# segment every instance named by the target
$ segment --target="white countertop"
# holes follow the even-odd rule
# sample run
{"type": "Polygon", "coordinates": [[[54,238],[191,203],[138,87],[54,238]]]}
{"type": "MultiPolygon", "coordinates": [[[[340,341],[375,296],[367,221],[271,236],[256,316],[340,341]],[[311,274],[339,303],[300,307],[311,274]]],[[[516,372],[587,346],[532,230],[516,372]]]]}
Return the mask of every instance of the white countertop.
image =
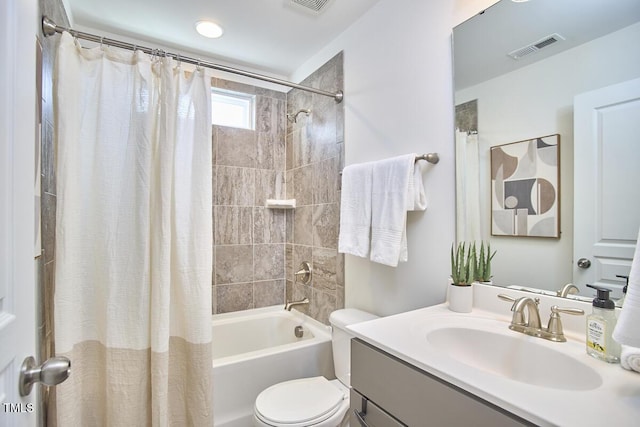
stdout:
{"type": "MultiPolygon", "coordinates": [[[[355,336],[402,360],[463,389],[510,412],[539,425],[580,426],[640,426],[640,374],[622,369],[619,364],[609,364],[586,355],[584,339],[584,316],[561,315],[568,341],[564,343],[557,343],[508,330],[511,317],[510,304],[496,301],[498,293],[506,293],[515,297],[532,295],[485,285],[474,285],[474,308],[471,314],[458,314],[449,310],[447,303],[360,323],[349,327],[355,336]],[[445,324],[459,321],[462,316],[471,316],[481,318],[472,328],[504,326],[507,334],[512,334],[522,340],[533,340],[538,344],[561,352],[592,368],[602,377],[602,385],[590,390],[570,390],[531,385],[475,368],[452,358],[429,343],[426,337],[429,332],[445,324]]],[[[541,321],[545,326],[548,319],[548,306],[555,304],[567,307],[582,308],[587,314],[591,312],[590,304],[577,301],[565,301],[551,297],[548,301],[542,296],[540,306],[541,321]]]]}

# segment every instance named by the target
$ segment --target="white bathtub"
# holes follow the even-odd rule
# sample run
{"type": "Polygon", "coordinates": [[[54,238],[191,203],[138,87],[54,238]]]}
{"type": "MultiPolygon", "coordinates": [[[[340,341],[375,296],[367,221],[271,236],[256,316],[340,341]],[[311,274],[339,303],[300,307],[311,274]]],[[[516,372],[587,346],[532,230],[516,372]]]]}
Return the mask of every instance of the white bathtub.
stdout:
{"type": "Polygon", "coordinates": [[[332,357],[330,328],[317,321],[294,310],[288,312],[283,309],[283,305],[216,315],[212,316],[213,345],[212,347],[214,427],[246,427],[252,425],[253,407],[257,395],[270,385],[291,379],[322,375],[330,379],[335,378],[332,357]],[[304,333],[303,338],[295,338],[294,328],[299,325],[303,325],[304,333]]]}

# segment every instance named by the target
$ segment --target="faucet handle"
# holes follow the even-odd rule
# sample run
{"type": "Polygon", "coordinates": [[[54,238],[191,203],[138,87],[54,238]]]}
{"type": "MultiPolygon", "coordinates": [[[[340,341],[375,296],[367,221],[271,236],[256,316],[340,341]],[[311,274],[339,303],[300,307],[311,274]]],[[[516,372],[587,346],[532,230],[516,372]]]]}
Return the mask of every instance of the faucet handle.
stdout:
{"type": "Polygon", "coordinates": [[[574,315],[584,315],[584,310],[580,309],[570,308],[561,308],[555,305],[551,307],[551,310],[552,314],[562,313],[574,315]]]}
{"type": "Polygon", "coordinates": [[[508,295],[504,294],[498,294],[497,297],[505,301],[513,303],[511,309],[513,313],[511,325],[525,325],[524,314],[520,311],[514,311],[515,304],[517,299],[508,295]]]}
{"type": "Polygon", "coordinates": [[[564,336],[563,329],[559,313],[562,313],[574,315],[584,315],[584,311],[582,309],[568,308],[561,308],[556,305],[551,307],[551,315],[548,324],[547,331],[549,335],[549,340],[559,342],[564,342],[567,340],[564,336]]]}
{"type": "Polygon", "coordinates": [[[505,294],[499,294],[496,296],[500,299],[510,302],[515,302],[516,300],[516,298],[510,296],[505,294]]]}
{"type": "MultiPolygon", "coordinates": [[[[505,294],[499,294],[496,296],[500,299],[510,302],[514,303],[519,300],[525,298],[529,298],[527,297],[515,298],[505,294]]],[[[531,299],[536,303],[534,304],[539,305],[540,299],[536,297],[536,298],[531,299]]]]}
{"type": "Polygon", "coordinates": [[[295,278],[294,282],[297,282],[299,277],[301,278],[300,281],[304,284],[309,284],[311,280],[312,276],[312,272],[313,270],[310,263],[307,261],[303,261],[300,265],[298,271],[293,274],[295,278]]]}

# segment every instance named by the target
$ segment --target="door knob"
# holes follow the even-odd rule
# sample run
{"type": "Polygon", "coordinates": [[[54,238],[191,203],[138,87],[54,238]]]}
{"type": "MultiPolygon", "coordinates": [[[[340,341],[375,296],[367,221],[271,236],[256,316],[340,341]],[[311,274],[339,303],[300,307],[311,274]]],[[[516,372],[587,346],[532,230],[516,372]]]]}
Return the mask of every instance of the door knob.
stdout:
{"type": "Polygon", "coordinates": [[[71,371],[71,363],[69,359],[65,357],[54,357],[47,359],[41,366],[36,366],[34,357],[30,356],[24,359],[20,370],[19,385],[19,391],[21,396],[26,396],[30,394],[33,384],[38,382],[48,386],[53,386],[59,384],[67,379],[71,371]]]}
{"type": "Polygon", "coordinates": [[[591,266],[591,262],[589,259],[585,258],[580,258],[577,262],[577,266],[580,268],[585,269],[589,268],[591,266]]]}

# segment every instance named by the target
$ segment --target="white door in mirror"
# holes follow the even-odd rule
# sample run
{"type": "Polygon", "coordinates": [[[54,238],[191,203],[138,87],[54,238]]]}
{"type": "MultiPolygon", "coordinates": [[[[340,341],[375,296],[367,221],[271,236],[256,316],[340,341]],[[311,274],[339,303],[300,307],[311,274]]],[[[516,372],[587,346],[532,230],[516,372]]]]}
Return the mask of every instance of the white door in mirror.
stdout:
{"type": "Polygon", "coordinates": [[[628,275],[640,226],[640,198],[638,194],[637,184],[640,180],[640,152],[637,143],[640,132],[640,78],[581,94],[574,97],[574,208],[576,212],[574,226],[574,257],[573,282],[579,286],[589,283],[609,288],[613,291],[611,296],[619,299],[624,282],[615,275],[628,275]],[[585,269],[588,260],[591,266],[585,269]]]}

